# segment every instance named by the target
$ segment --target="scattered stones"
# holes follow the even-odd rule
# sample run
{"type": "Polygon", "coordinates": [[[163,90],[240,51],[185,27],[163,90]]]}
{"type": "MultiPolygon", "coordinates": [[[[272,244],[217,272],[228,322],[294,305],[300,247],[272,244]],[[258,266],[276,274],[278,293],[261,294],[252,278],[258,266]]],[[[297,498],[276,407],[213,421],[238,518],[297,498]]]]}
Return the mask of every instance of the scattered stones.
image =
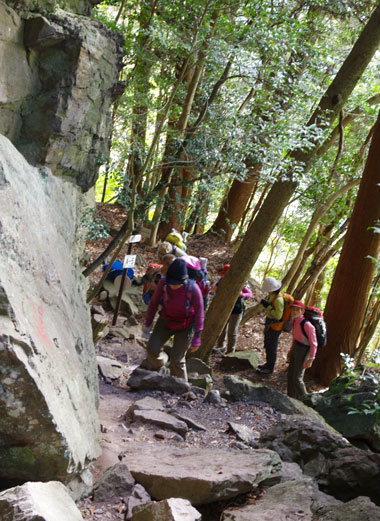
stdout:
{"type": "Polygon", "coordinates": [[[133,489],[132,494],[125,499],[126,511],[125,519],[128,520],[132,519],[133,510],[135,507],[143,505],[151,502],[151,497],[144,488],[144,487],[139,484],[136,484],[133,489]]]}
{"type": "Polygon", "coordinates": [[[183,394],[190,391],[191,385],[182,379],[168,375],[161,375],[156,372],[147,370],[140,368],[135,368],[127,382],[128,386],[137,390],[159,390],[175,394],[183,394]]]}
{"type": "Polygon", "coordinates": [[[219,390],[210,390],[205,397],[205,402],[217,405],[225,406],[225,403],[223,399],[220,394],[219,390]]]}
{"type": "Polygon", "coordinates": [[[118,378],[123,374],[124,368],[123,364],[115,360],[101,356],[97,356],[96,358],[99,370],[104,378],[107,378],[111,380],[114,380],[118,378]]]}
{"type": "Polygon", "coordinates": [[[128,496],[132,491],[135,484],[135,480],[129,471],[127,465],[124,463],[118,463],[106,470],[102,477],[98,480],[94,486],[93,493],[94,499],[97,501],[105,501],[115,496],[128,496]]]}
{"type": "Polygon", "coordinates": [[[132,521],[150,521],[154,520],[165,521],[201,521],[201,514],[193,507],[189,501],[179,498],[171,498],[158,502],[154,502],[139,508],[135,508],[132,518],[132,521]]]}
{"type": "Polygon", "coordinates": [[[188,427],[186,423],[180,420],[165,412],[154,410],[138,410],[134,411],[134,421],[141,421],[145,423],[148,423],[162,427],[172,430],[176,432],[182,436],[186,436],[187,430],[188,432],[188,427]]]}
{"type": "Polygon", "coordinates": [[[205,426],[189,417],[179,412],[175,411],[173,411],[173,415],[178,419],[186,423],[189,428],[200,431],[206,431],[207,429],[205,426]]]}
{"type": "Polygon", "coordinates": [[[196,373],[199,375],[208,374],[212,377],[212,371],[211,367],[201,360],[197,358],[188,358],[186,361],[187,372],[190,373],[196,373]]]}
{"type": "Polygon", "coordinates": [[[234,422],[228,422],[228,426],[229,425],[231,430],[235,433],[240,440],[248,444],[250,444],[253,442],[257,442],[257,441],[260,437],[260,433],[251,429],[251,428],[244,425],[238,424],[234,422]]]}

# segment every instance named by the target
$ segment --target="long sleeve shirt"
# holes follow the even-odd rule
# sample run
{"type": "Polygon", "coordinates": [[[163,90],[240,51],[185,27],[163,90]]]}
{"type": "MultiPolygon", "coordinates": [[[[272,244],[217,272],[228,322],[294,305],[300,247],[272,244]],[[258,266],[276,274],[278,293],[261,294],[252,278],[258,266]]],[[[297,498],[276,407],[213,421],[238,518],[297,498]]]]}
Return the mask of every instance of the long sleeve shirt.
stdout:
{"type": "MultiPolygon", "coordinates": [[[[200,336],[203,329],[204,317],[204,307],[202,294],[199,286],[195,283],[192,288],[192,290],[188,290],[186,284],[177,289],[173,289],[167,286],[166,290],[168,294],[166,305],[162,306],[160,314],[164,319],[176,321],[180,321],[187,317],[193,317],[194,331],[192,342],[192,346],[199,346],[201,342],[200,336]],[[186,311],[187,299],[191,292],[190,305],[186,316],[186,311]]],[[[159,282],[155,291],[149,302],[144,325],[150,328],[159,305],[163,302],[164,286],[167,278],[163,277],[159,282]]]]}
{"type": "Polygon", "coordinates": [[[297,341],[305,345],[309,345],[310,347],[309,358],[314,360],[316,354],[317,348],[317,341],[315,328],[307,319],[304,324],[305,336],[302,330],[301,323],[306,318],[302,315],[293,320],[292,329],[293,342],[297,341]]]}
{"type": "Polygon", "coordinates": [[[266,309],[266,317],[270,319],[281,320],[283,316],[284,310],[284,298],[281,296],[273,294],[270,294],[268,300],[270,304],[266,309]]]}

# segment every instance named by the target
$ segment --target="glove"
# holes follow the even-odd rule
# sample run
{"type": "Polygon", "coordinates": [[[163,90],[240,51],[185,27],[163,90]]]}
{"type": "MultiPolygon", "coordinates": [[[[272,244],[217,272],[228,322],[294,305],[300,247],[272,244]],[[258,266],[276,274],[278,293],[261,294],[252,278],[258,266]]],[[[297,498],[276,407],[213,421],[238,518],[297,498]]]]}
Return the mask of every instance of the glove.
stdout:
{"type": "Polygon", "coordinates": [[[149,333],[150,333],[151,327],[152,326],[146,326],[144,323],[142,326],[142,332],[146,334],[149,333]]]}
{"type": "Polygon", "coordinates": [[[267,307],[271,304],[270,303],[264,299],[261,299],[260,303],[266,308],[267,307]]]}

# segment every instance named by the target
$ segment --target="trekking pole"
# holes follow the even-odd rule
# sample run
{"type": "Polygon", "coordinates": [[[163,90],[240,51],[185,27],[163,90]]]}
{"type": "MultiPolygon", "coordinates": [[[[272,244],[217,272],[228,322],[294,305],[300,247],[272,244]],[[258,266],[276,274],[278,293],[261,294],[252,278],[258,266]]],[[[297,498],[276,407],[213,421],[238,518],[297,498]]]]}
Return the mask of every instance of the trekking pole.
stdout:
{"type": "Polygon", "coordinates": [[[118,315],[120,310],[123,291],[128,268],[133,268],[135,264],[136,255],[131,255],[133,244],[141,241],[141,235],[134,235],[129,238],[128,251],[125,257],[123,265],[123,270],[118,296],[117,302],[113,319],[112,326],[116,325],[118,315]]]}

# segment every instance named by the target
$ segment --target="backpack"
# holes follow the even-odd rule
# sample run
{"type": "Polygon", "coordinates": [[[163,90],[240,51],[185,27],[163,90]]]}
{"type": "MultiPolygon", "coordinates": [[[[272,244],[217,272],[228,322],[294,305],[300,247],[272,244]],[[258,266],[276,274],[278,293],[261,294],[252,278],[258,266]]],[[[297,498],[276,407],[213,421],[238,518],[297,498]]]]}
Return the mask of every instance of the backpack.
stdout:
{"type": "Polygon", "coordinates": [[[305,308],[304,315],[304,320],[302,320],[301,325],[302,331],[306,338],[307,338],[304,327],[305,322],[308,321],[315,327],[316,332],[317,344],[318,348],[321,348],[325,346],[327,342],[327,329],[326,324],[322,312],[318,308],[309,306],[305,308]]]}
{"type": "Polygon", "coordinates": [[[186,251],[186,246],[183,240],[183,238],[181,234],[174,229],[166,236],[165,241],[175,245],[176,246],[184,251],[186,251]]]}
{"type": "Polygon", "coordinates": [[[231,314],[242,314],[245,308],[244,301],[243,297],[241,297],[239,296],[232,310],[231,314]]]}
{"type": "Polygon", "coordinates": [[[148,286],[150,282],[158,283],[161,277],[161,272],[162,264],[152,263],[148,265],[148,267],[144,275],[142,276],[141,281],[144,283],[143,288],[143,296],[144,302],[148,303],[150,295],[146,298],[145,298],[149,289],[148,286]]]}
{"type": "Polygon", "coordinates": [[[207,276],[207,269],[202,267],[201,261],[197,257],[187,255],[183,257],[185,261],[187,268],[190,281],[191,280],[195,280],[199,287],[201,291],[203,299],[204,305],[204,309],[206,309],[209,301],[210,285],[207,276]]]}
{"type": "MultiPolygon", "coordinates": [[[[192,324],[193,320],[193,316],[189,316],[192,300],[194,289],[195,280],[189,279],[186,286],[186,297],[185,318],[179,321],[165,319],[169,329],[176,330],[183,330],[188,328],[192,324]]],[[[162,307],[166,308],[170,299],[169,291],[168,290],[168,285],[165,283],[163,286],[162,307]]]]}
{"type": "Polygon", "coordinates": [[[279,297],[283,297],[284,301],[284,308],[283,315],[280,321],[272,324],[271,327],[273,329],[279,331],[291,332],[292,328],[291,319],[291,306],[294,302],[294,298],[292,295],[285,293],[279,293],[272,301],[272,308],[275,299],[279,297]]]}

